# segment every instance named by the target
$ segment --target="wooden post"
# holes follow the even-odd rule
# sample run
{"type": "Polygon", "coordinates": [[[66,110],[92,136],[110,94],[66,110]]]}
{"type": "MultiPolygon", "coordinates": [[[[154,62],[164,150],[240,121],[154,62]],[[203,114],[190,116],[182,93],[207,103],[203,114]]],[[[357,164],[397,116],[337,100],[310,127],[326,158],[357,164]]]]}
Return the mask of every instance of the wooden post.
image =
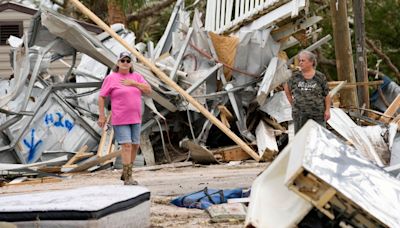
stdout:
{"type": "MultiPolygon", "coordinates": [[[[365,25],[364,14],[365,0],[353,0],[353,5],[355,28],[355,35],[356,55],[357,82],[368,82],[368,76],[366,59],[365,42],[365,25]]],[[[369,96],[369,92],[368,85],[364,85],[364,86],[358,89],[359,106],[362,106],[364,103],[366,110],[370,108],[369,96]]]]}
{"type": "Polygon", "coordinates": [[[72,3],[84,14],[90,18],[94,22],[104,30],[107,32],[133,54],[135,55],[137,59],[152,70],[161,80],[174,89],[184,97],[189,102],[195,107],[207,118],[237,144],[256,161],[261,160],[257,153],[252,150],[246,143],[228,128],[205,108],[184,90],[168,77],[164,72],[159,69],[151,62],[142,55],[134,48],[132,47],[117,34],[106,24],[80,2],[77,0],[68,0],[72,3]]]}
{"type": "MultiPolygon", "coordinates": [[[[338,76],[338,80],[342,81],[346,81],[350,83],[356,82],[355,78],[354,65],[352,57],[352,51],[350,39],[350,35],[347,16],[347,1],[339,0],[330,0],[330,8],[332,15],[332,23],[334,35],[335,50],[338,76]]],[[[357,88],[354,88],[354,90],[346,90],[341,93],[341,104],[347,107],[358,107],[357,94],[357,88]]]]}

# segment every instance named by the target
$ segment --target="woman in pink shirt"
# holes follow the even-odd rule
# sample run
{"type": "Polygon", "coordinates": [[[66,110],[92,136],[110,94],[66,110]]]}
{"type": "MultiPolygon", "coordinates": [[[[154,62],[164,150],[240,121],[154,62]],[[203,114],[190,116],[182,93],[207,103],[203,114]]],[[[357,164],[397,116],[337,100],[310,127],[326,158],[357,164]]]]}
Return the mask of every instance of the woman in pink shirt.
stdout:
{"type": "Polygon", "coordinates": [[[132,178],[132,168],[140,142],[141,112],[142,103],[141,96],[142,93],[149,94],[151,93],[151,87],[139,73],[133,72],[132,65],[132,58],[130,53],[126,52],[122,52],[119,57],[118,61],[113,69],[113,72],[106,77],[103,82],[98,100],[99,112],[99,117],[98,124],[102,129],[107,121],[104,113],[105,99],[108,95],[111,100],[111,122],[113,126],[116,140],[122,147],[122,155],[123,170],[121,178],[124,182],[125,185],[136,185],[139,183],[132,178]]]}

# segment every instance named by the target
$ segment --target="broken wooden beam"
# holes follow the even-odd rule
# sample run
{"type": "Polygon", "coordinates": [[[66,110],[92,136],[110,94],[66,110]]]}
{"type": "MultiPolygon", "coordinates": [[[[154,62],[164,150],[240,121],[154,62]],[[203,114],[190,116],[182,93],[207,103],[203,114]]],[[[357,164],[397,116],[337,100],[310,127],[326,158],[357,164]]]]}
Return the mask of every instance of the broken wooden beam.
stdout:
{"type": "Polygon", "coordinates": [[[94,156],[95,157],[93,160],[85,162],[81,164],[69,171],[67,172],[79,172],[84,171],[94,166],[102,163],[108,160],[116,157],[120,155],[121,154],[121,150],[117,151],[115,151],[104,156],[100,157],[94,156]]]}
{"type": "Polygon", "coordinates": [[[71,165],[73,164],[80,159],[80,158],[85,152],[86,150],[87,152],[88,147],[89,146],[85,145],[81,147],[78,151],[65,165],[71,165]]]}

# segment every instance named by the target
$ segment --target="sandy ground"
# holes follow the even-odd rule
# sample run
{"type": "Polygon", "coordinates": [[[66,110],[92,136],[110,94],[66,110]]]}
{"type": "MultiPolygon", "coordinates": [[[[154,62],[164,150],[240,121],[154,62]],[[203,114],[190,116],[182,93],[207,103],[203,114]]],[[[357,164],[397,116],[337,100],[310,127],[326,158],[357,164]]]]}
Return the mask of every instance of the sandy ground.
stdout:
{"type": "MultiPolygon", "coordinates": [[[[203,210],[180,208],[168,203],[174,197],[203,189],[204,187],[225,189],[234,188],[250,188],[253,181],[259,173],[260,173],[267,167],[267,163],[259,163],[250,162],[237,165],[223,164],[219,165],[203,166],[193,166],[177,168],[166,168],[150,171],[136,170],[134,175],[141,185],[145,186],[151,190],[151,227],[243,227],[243,222],[237,221],[233,221],[221,223],[211,223],[208,213],[203,210]]],[[[17,194],[31,192],[36,192],[50,190],[74,188],[91,185],[112,184],[123,184],[119,179],[121,172],[120,170],[105,170],[97,172],[82,174],[77,174],[66,177],[63,181],[55,183],[47,183],[31,185],[7,186],[0,188],[0,194],[17,194]]]]}

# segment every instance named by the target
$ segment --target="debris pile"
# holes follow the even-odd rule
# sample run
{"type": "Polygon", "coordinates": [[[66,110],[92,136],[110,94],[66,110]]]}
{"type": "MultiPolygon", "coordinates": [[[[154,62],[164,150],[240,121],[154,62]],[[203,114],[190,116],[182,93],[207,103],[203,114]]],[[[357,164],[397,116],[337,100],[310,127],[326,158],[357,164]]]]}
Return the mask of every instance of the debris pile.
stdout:
{"type": "MultiPolygon", "coordinates": [[[[390,217],[390,211],[398,211],[398,203],[380,195],[383,186],[389,186],[394,200],[399,198],[399,187],[394,185],[400,176],[400,137],[398,130],[400,123],[400,87],[385,76],[382,81],[370,82],[377,88],[371,102],[377,110],[357,108],[341,110],[338,99],[341,89],[353,89],[362,84],[341,82],[329,82],[333,101],[332,115],[326,130],[310,121],[294,138],[290,105],[281,85],[289,79],[296,68],[295,56],[289,58],[284,51],[319,34],[316,24],[322,17],[308,15],[308,1],[251,1],[252,5],[244,5],[208,0],[205,25],[197,8],[190,12],[185,8],[183,0],[177,0],[165,32],[157,44],[135,43],[135,34],[116,23],[111,29],[166,75],[188,95],[183,94],[155,75],[149,67],[137,62],[133,68],[143,75],[153,89],[152,95],[143,97],[144,109],[141,137],[141,153],[146,165],[192,160],[197,163],[208,164],[253,159],[257,161],[274,161],[254,184],[246,225],[258,227],[283,227],[295,225],[314,208],[332,220],[343,215],[348,226],[360,221],[367,226],[395,226],[400,224],[398,218],[390,217]],[[205,111],[201,111],[189,98],[194,98],[205,111]],[[368,189],[368,197],[362,194],[368,189]]],[[[117,165],[116,159],[120,153],[119,146],[113,142],[113,130],[109,124],[102,130],[96,124],[98,116],[97,96],[102,81],[116,62],[117,54],[127,49],[106,32],[96,35],[90,33],[73,20],[46,8],[41,8],[32,21],[30,31],[21,38],[11,37],[8,41],[12,47],[11,60],[14,71],[10,79],[0,81],[0,173],[3,177],[2,184],[19,184],[30,177],[39,177],[27,183],[55,181],[65,178],[50,173],[67,173],[97,170],[117,165]],[[47,70],[50,64],[59,60],[68,67],[64,75],[50,75],[47,70]],[[71,65],[63,60],[72,57],[71,65]]],[[[329,41],[332,37],[326,36],[305,48],[311,52],[329,41]]],[[[214,208],[210,215],[223,209],[214,208]]]]}
{"type": "MultiPolygon", "coordinates": [[[[134,62],[134,69],[142,74],[153,88],[153,93],[143,98],[145,104],[141,138],[141,151],[146,165],[189,160],[200,163],[214,163],[250,159],[272,161],[293,137],[291,122],[291,108],[280,85],[291,78],[295,56],[288,58],[285,50],[317,34],[316,24],[322,17],[308,15],[308,1],[291,1],[259,2],[255,5],[241,9],[239,5],[215,5],[213,0],[208,2],[204,27],[201,13],[195,8],[192,13],[185,9],[184,1],[177,1],[164,34],[155,47],[153,43],[135,43],[135,35],[120,24],[113,25],[111,29],[165,73],[175,83],[204,107],[209,115],[199,112],[198,108],[184,96],[154,74],[148,67],[134,62]],[[221,124],[215,124],[214,117],[219,118],[221,124]],[[230,16],[223,12],[236,13],[230,16]]],[[[112,162],[119,154],[117,145],[113,145],[113,128],[100,129],[96,123],[98,110],[97,103],[98,92],[101,82],[113,66],[119,53],[126,49],[106,32],[96,35],[90,33],[73,20],[43,7],[34,17],[29,31],[22,38],[10,37],[9,42],[12,47],[12,64],[14,71],[12,79],[0,81],[1,92],[0,111],[0,145],[1,163],[21,164],[24,168],[35,163],[44,164],[53,162],[57,158],[59,172],[94,170],[112,162]],[[68,66],[65,75],[50,75],[46,70],[53,61],[61,61],[68,66]],[[72,56],[72,64],[62,60],[72,56]]],[[[331,128],[361,151],[365,157],[382,167],[397,165],[398,156],[392,149],[398,147],[397,136],[399,96],[386,99],[382,95],[375,98],[376,107],[382,107],[380,100],[393,102],[377,120],[357,112],[349,112],[350,118],[343,110],[335,108],[329,124],[331,128]],[[360,127],[360,124],[376,126],[360,127]]],[[[330,36],[326,36],[306,48],[309,52],[330,41],[330,36]]],[[[332,88],[331,95],[334,99],[341,88],[346,87],[345,82],[339,84],[331,82],[332,88]]],[[[336,107],[341,104],[333,100],[336,107]]]]}

